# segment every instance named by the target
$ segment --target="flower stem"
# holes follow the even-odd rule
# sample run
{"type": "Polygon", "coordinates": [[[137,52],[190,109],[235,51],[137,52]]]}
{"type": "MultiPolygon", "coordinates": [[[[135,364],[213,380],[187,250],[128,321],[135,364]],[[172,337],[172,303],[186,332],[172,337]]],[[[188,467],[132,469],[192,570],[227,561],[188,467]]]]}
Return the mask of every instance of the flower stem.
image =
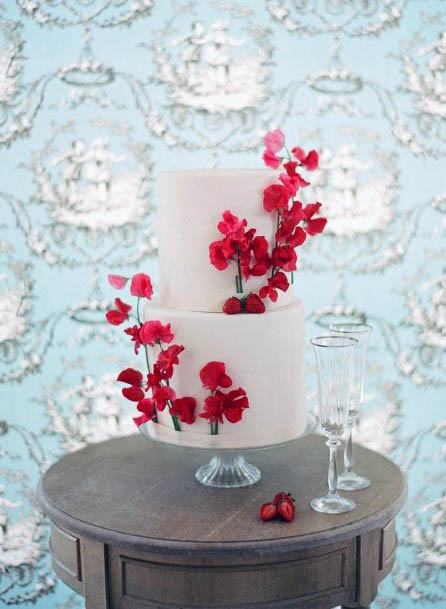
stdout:
{"type": "Polygon", "coordinates": [[[237,264],[238,274],[236,277],[236,289],[237,293],[243,293],[243,282],[241,269],[240,256],[240,250],[238,246],[237,248],[237,264]]]}
{"type": "MultiPolygon", "coordinates": [[[[147,369],[149,374],[151,373],[151,369],[149,355],[147,345],[143,345],[144,348],[145,358],[147,369]]],[[[142,326],[142,325],[139,306],[140,308],[140,297],[138,297],[137,300],[137,320],[140,327],[142,326]]],[[[156,422],[158,421],[156,410],[153,416],[153,421],[156,422]]]]}
{"type": "MultiPolygon", "coordinates": [[[[175,431],[181,431],[180,425],[179,422],[178,417],[175,416],[171,414],[171,418],[174,426],[175,431]]],[[[165,351],[164,350],[162,346],[161,340],[157,342],[159,346],[161,351],[165,351]]],[[[169,379],[165,379],[166,386],[170,388],[170,383],[169,379]]],[[[172,404],[170,400],[168,400],[169,407],[169,411],[172,406],[172,404]]]]}

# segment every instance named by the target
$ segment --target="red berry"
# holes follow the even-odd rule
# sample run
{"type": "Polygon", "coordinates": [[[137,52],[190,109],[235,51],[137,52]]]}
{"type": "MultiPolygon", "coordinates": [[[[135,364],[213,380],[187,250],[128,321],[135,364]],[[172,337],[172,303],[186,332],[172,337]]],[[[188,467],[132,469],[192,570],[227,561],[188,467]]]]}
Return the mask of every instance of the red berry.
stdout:
{"type": "Polygon", "coordinates": [[[279,514],[282,518],[288,522],[293,522],[295,515],[295,508],[294,503],[288,500],[281,500],[277,506],[277,510],[279,514]]]}
{"type": "Polygon", "coordinates": [[[269,521],[273,519],[277,516],[278,512],[278,508],[277,507],[274,503],[268,502],[269,503],[264,503],[260,508],[260,517],[264,522],[269,521]]]}
{"type": "Polygon", "coordinates": [[[250,294],[246,300],[245,307],[246,312],[254,314],[260,314],[265,312],[265,306],[261,299],[260,299],[258,295],[254,294],[250,294]]]}
{"type": "Polygon", "coordinates": [[[242,307],[239,299],[235,297],[229,297],[225,302],[223,308],[223,312],[230,315],[239,313],[242,311],[242,307]]]}
{"type": "Polygon", "coordinates": [[[293,497],[292,498],[291,493],[287,493],[283,491],[281,492],[276,494],[273,499],[273,503],[277,504],[282,501],[288,501],[292,503],[295,501],[293,497]]]}

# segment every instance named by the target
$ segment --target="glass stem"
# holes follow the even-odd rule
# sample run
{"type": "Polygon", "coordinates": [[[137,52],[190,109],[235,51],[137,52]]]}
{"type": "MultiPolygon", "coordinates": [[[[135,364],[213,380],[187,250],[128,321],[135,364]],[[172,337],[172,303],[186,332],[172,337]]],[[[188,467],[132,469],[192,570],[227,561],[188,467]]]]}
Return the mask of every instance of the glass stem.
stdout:
{"type": "Polygon", "coordinates": [[[337,461],[337,449],[339,441],[334,439],[330,439],[326,442],[330,452],[329,458],[328,479],[329,495],[336,495],[337,493],[338,478],[337,461]]]}
{"type": "Polygon", "coordinates": [[[347,435],[344,446],[344,471],[350,473],[353,471],[354,459],[354,452],[352,436],[353,434],[354,419],[349,419],[346,426],[347,428],[347,435]]]}

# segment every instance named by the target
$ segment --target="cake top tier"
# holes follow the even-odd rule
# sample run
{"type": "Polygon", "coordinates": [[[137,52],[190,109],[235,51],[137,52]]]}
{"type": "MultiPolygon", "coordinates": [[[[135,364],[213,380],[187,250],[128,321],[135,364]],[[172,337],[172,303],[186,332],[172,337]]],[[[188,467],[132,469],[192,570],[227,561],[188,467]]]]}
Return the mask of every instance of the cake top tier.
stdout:
{"type": "MultiPolygon", "coordinates": [[[[241,219],[246,219],[249,227],[255,227],[257,235],[264,235],[269,243],[273,243],[276,228],[273,215],[265,212],[262,202],[264,188],[277,180],[277,172],[264,169],[211,169],[161,172],[158,179],[158,224],[161,304],[168,307],[196,311],[209,311],[220,312],[226,299],[236,294],[235,269],[231,267],[223,272],[211,265],[209,257],[209,244],[223,237],[217,227],[224,211],[229,210],[241,219]]],[[[265,277],[252,277],[243,284],[243,296],[256,291],[265,281],[265,277]]],[[[292,298],[292,290],[281,294],[277,302],[268,306],[279,307],[288,304],[292,298]]]]}

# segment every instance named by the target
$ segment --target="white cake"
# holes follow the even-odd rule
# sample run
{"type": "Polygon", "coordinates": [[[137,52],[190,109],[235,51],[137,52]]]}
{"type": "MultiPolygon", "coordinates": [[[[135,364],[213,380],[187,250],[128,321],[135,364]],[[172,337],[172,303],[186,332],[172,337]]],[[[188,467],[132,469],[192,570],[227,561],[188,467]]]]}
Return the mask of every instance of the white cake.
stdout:
{"type": "MultiPolygon", "coordinates": [[[[304,363],[304,313],[302,303],[296,299],[291,288],[262,314],[247,314],[227,315],[221,311],[224,301],[235,294],[234,270],[219,271],[210,264],[208,250],[210,243],[220,238],[217,227],[223,211],[229,209],[270,240],[274,234],[274,215],[266,213],[262,205],[262,190],[275,180],[276,173],[268,170],[204,170],[161,173],[158,183],[158,223],[160,278],[160,302],[147,302],[144,319],[170,323],[177,343],[185,346],[171,383],[178,395],[195,397],[199,413],[209,392],[201,386],[199,371],[208,361],[223,361],[235,387],[244,387],[249,399],[249,409],[244,411],[242,421],[234,424],[226,421],[219,426],[219,434],[211,436],[208,421],[199,417],[193,425],[181,424],[182,432],[175,432],[168,410],[158,413],[158,424],[149,423],[150,433],[164,440],[186,445],[210,447],[241,448],[269,445],[287,441],[302,435],[306,426],[304,363]]],[[[265,277],[254,277],[247,282],[246,292],[256,291],[265,281],[265,277]]],[[[151,357],[156,358],[155,349],[151,357]]]]}

